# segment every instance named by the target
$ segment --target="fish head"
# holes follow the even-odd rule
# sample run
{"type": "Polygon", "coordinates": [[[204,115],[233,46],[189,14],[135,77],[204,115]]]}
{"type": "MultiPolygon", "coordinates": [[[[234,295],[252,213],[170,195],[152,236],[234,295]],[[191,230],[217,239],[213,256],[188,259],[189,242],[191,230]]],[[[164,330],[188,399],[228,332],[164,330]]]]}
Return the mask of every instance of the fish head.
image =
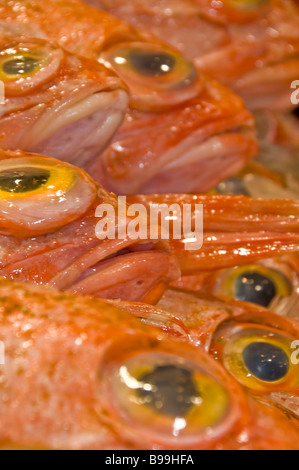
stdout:
{"type": "Polygon", "coordinates": [[[100,169],[94,163],[89,170],[104,186],[117,193],[133,194],[139,192],[148,194],[158,192],[192,192],[205,191],[224,174],[233,174],[257,153],[258,148],[255,138],[255,126],[251,115],[246,109],[242,100],[233,93],[195,69],[194,65],[176,49],[149,36],[141,33],[137,30],[135,39],[126,42],[110,40],[101,45],[100,60],[105,66],[110,67],[123,79],[130,91],[130,107],[122,126],[102,155],[103,165],[100,169]]]}
{"type": "Polygon", "coordinates": [[[213,21],[219,22],[219,27],[225,27],[227,35],[226,40],[216,48],[206,55],[196,57],[195,61],[199,67],[219,78],[221,70],[222,81],[233,88],[236,92],[242,96],[250,109],[268,109],[277,110],[292,109],[291,94],[291,83],[298,78],[299,62],[299,39],[298,35],[299,17],[298,5],[293,1],[274,0],[250,1],[246,0],[236,1],[214,2],[207,0],[194,0],[206,17],[213,21]]]}
{"type": "Polygon", "coordinates": [[[121,308],[99,299],[62,294],[54,290],[2,280],[0,284],[0,299],[1,339],[5,345],[5,364],[0,366],[2,395],[0,401],[1,416],[0,431],[1,448],[106,449],[114,450],[155,449],[184,449],[275,448],[298,449],[298,430],[280,412],[252,400],[236,380],[218,363],[203,350],[168,337],[155,327],[143,324],[121,308]]]}
{"type": "Polygon", "coordinates": [[[298,321],[291,318],[284,318],[261,307],[234,300],[175,288],[167,290],[159,303],[158,307],[173,315],[174,319],[180,327],[182,337],[196,346],[205,348],[247,391],[255,399],[264,401],[273,406],[277,406],[293,418],[298,426],[299,412],[299,366],[298,353],[299,325],[298,321]]]}
{"type": "Polygon", "coordinates": [[[98,155],[102,148],[106,146],[122,122],[127,108],[128,96],[125,86],[117,76],[103,66],[83,58],[70,54],[57,45],[44,39],[31,38],[27,36],[15,37],[9,32],[0,37],[0,79],[3,85],[4,98],[0,108],[1,131],[0,144],[3,149],[21,149],[25,151],[47,154],[57,158],[78,163],[82,166],[98,155]]]}
{"type": "Polygon", "coordinates": [[[166,241],[150,240],[150,231],[146,216],[143,238],[129,236],[127,228],[135,217],[127,214],[125,202],[101,188],[82,170],[63,162],[33,154],[26,154],[20,151],[2,151],[0,162],[0,214],[1,276],[39,284],[53,285],[62,290],[71,290],[75,292],[88,293],[105,297],[155,301],[160,297],[167,283],[178,276],[179,269],[166,241]]]}
{"type": "Polygon", "coordinates": [[[190,59],[194,60],[197,67],[233,89],[242,96],[249,108],[253,110],[263,109],[282,110],[292,109],[290,83],[298,79],[299,57],[299,46],[298,27],[299,17],[298,2],[279,0],[160,0],[155,3],[155,7],[150,6],[145,0],[135,0],[126,6],[122,0],[84,0],[90,4],[103,8],[137,27],[141,27],[178,48],[190,59]]]}

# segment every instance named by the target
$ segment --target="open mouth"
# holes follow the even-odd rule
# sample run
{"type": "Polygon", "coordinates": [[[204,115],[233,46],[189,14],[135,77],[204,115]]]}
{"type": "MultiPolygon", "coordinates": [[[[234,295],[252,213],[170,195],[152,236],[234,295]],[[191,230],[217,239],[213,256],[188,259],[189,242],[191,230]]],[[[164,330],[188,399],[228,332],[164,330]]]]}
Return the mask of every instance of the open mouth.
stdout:
{"type": "Polygon", "coordinates": [[[26,135],[23,141],[22,147],[34,152],[48,155],[55,158],[62,159],[78,166],[83,167],[93,159],[99,156],[103,150],[108,144],[122,122],[128,105],[128,96],[126,92],[122,90],[115,90],[111,91],[103,91],[96,93],[84,98],[74,104],[63,106],[58,111],[52,109],[33,126],[26,135]]]}

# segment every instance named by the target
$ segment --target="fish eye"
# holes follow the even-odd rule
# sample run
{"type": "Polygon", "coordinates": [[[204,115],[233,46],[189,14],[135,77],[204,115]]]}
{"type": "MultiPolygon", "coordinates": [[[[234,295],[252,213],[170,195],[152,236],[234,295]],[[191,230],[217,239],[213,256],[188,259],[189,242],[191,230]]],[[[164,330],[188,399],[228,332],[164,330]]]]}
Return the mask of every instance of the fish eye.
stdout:
{"type": "Polygon", "coordinates": [[[57,228],[80,217],[88,208],[96,197],[96,186],[83,171],[64,163],[48,158],[29,154],[25,157],[0,160],[0,233],[7,235],[25,236],[43,233],[57,228]]]}
{"type": "Polygon", "coordinates": [[[125,43],[113,47],[104,53],[100,61],[114,69],[128,85],[131,92],[133,105],[140,110],[158,110],[164,107],[169,107],[169,101],[173,106],[197,96],[202,89],[202,81],[193,65],[178,52],[166,47],[155,44],[139,43],[125,43]]]}
{"type": "Polygon", "coordinates": [[[167,355],[142,354],[127,361],[115,372],[113,382],[113,391],[117,398],[118,404],[123,412],[140,425],[145,426],[150,422],[152,427],[158,432],[176,437],[194,434],[210,426],[217,426],[225,417],[228,411],[229,403],[229,398],[224,388],[206,373],[195,369],[192,364],[167,355]]]}
{"type": "Polygon", "coordinates": [[[42,41],[37,41],[34,43],[19,43],[11,45],[0,51],[0,80],[5,83],[6,94],[14,96],[22,95],[42,84],[52,78],[57,72],[60,66],[63,55],[61,49],[53,45],[47,44],[42,41]]]}
{"type": "Polygon", "coordinates": [[[252,391],[258,393],[264,393],[278,391],[293,391],[299,388],[299,368],[292,363],[292,355],[293,351],[291,347],[294,339],[288,337],[273,329],[252,325],[245,324],[232,327],[228,326],[220,328],[213,339],[211,349],[211,353],[220,360],[228,371],[240,382],[252,391]]]}
{"type": "Polygon", "coordinates": [[[253,264],[223,271],[219,276],[215,284],[214,293],[239,300],[256,304],[265,307],[269,307],[275,300],[284,299],[292,296],[293,290],[292,281],[283,273],[274,268],[259,264],[253,264]]]}
{"type": "Polygon", "coordinates": [[[112,423],[127,433],[165,445],[202,445],[232,431],[234,427],[247,408],[247,399],[236,381],[232,382],[223,369],[203,350],[194,355],[194,350],[186,353],[186,344],[181,349],[180,343],[164,342],[153,345],[153,341],[139,336],[135,338],[131,337],[122,338],[107,352],[99,369],[98,377],[100,381],[98,385],[102,406],[107,409],[112,423]],[[240,402],[243,409],[241,413],[240,402]]]}

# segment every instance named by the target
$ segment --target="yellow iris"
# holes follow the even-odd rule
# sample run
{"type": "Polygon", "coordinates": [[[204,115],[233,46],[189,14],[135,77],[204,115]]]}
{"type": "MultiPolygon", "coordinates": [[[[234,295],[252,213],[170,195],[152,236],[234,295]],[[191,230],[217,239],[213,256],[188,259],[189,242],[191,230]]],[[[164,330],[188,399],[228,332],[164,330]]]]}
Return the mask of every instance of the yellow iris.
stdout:
{"type": "Polygon", "coordinates": [[[236,268],[223,272],[215,287],[215,293],[229,297],[258,304],[266,307],[270,305],[274,298],[284,298],[292,296],[292,283],[285,275],[276,270],[260,264],[253,264],[236,268]]]}
{"type": "Polygon", "coordinates": [[[257,393],[269,393],[273,391],[292,391],[299,387],[299,371],[298,366],[293,365],[291,360],[293,351],[291,347],[294,340],[273,330],[262,327],[248,325],[222,331],[214,340],[212,347],[212,352],[217,358],[221,360],[228,371],[240,382],[245,386],[257,393]]]}
{"type": "Polygon", "coordinates": [[[219,383],[211,376],[185,361],[179,362],[170,356],[142,355],[129,360],[117,371],[114,382],[114,387],[118,402],[123,412],[125,412],[134,423],[146,427],[150,425],[150,429],[166,436],[181,437],[204,431],[208,427],[214,427],[225,419],[229,409],[229,396],[223,385],[219,383]]]}
{"type": "Polygon", "coordinates": [[[16,47],[5,51],[4,53],[0,55],[0,80],[6,82],[10,82],[18,80],[22,78],[26,78],[30,77],[41,70],[43,68],[48,66],[51,60],[51,57],[43,51],[38,51],[30,52],[30,50],[24,47],[19,49],[16,47]]]}
{"type": "Polygon", "coordinates": [[[158,45],[149,45],[145,43],[127,43],[113,48],[104,56],[124,79],[161,89],[174,89],[188,86],[197,78],[197,74],[192,64],[181,55],[169,49],[162,48],[158,45]]]}
{"type": "Polygon", "coordinates": [[[5,162],[5,166],[0,163],[0,199],[8,199],[41,198],[62,195],[71,189],[77,178],[77,173],[70,167],[58,164],[54,165],[40,163],[40,159],[22,159],[22,163],[15,164],[12,162],[5,162]]]}

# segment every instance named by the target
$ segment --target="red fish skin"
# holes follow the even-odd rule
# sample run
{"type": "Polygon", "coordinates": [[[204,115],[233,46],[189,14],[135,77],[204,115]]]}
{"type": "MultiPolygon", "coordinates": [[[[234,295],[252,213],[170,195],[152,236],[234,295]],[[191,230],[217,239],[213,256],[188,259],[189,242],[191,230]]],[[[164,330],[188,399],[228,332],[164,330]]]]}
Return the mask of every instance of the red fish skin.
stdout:
{"type": "Polygon", "coordinates": [[[270,0],[259,6],[239,11],[227,2],[220,2],[216,5],[210,0],[158,0],[154,6],[143,0],[136,0],[128,3],[121,0],[84,0],[89,4],[106,10],[135,26],[141,27],[178,48],[190,59],[194,59],[198,67],[232,88],[243,97],[250,109],[291,109],[290,92],[290,83],[298,78],[298,62],[299,40],[298,32],[299,16],[298,7],[294,1],[270,0]]]}
{"type": "Polygon", "coordinates": [[[99,299],[62,294],[52,289],[0,280],[0,305],[1,339],[5,341],[6,365],[0,367],[2,392],[0,401],[1,415],[0,434],[1,448],[94,449],[130,450],[142,449],[298,449],[298,432],[293,424],[285,418],[281,411],[257,402],[248,396],[233,378],[228,375],[221,366],[203,351],[181,342],[168,338],[156,328],[143,324],[117,306],[99,299]],[[128,421],[125,416],[117,413],[116,397],[110,394],[108,399],[105,394],[105,367],[109,364],[117,364],[120,368],[125,358],[144,353],[153,354],[171,354],[200,368],[222,384],[233,400],[231,404],[231,424],[227,423],[219,436],[213,435],[213,428],[207,440],[202,434],[194,435],[189,443],[185,439],[166,437],[162,439],[155,429],[147,425],[145,429],[128,421]]]}
{"type": "MultiPolygon", "coordinates": [[[[197,192],[210,189],[226,175],[231,175],[243,167],[246,162],[257,155],[258,147],[255,137],[255,125],[251,114],[245,109],[243,101],[231,92],[200,73],[189,87],[172,90],[165,100],[160,91],[152,86],[148,88],[146,104],[140,110],[140,90],[129,78],[125,80],[131,93],[131,103],[127,111],[126,121],[107,150],[102,156],[87,164],[83,161],[70,162],[88,169],[94,178],[106,187],[119,194],[141,192],[158,192],[167,191],[176,192],[179,184],[182,192],[197,192]],[[116,166],[120,159],[122,163],[119,171],[116,166]],[[151,142],[154,136],[156,143],[154,149],[151,142]],[[196,171],[191,172],[189,168],[195,165],[196,171]],[[197,179],[193,177],[195,173],[202,175],[197,179]],[[159,104],[152,109],[155,99],[159,104]],[[186,172],[185,177],[181,178],[182,171],[186,172]],[[214,172],[209,171],[212,165],[214,172]],[[137,168],[139,175],[135,177],[137,168]]],[[[65,49],[93,60],[100,60],[109,66],[106,56],[111,47],[119,44],[128,43],[152,44],[165,50],[165,45],[155,38],[137,30],[104,12],[93,9],[75,0],[64,1],[52,0],[46,4],[39,0],[29,1],[0,2],[1,24],[4,30],[8,28],[15,34],[34,35],[56,41],[65,49]],[[50,25],[48,17],[53,18],[50,25]]],[[[174,48],[172,54],[178,54],[174,48]]]]}
{"type": "Polygon", "coordinates": [[[21,148],[26,151],[35,151],[39,153],[50,154],[55,157],[68,161],[86,163],[98,157],[100,149],[105,147],[119,127],[125,115],[128,99],[126,88],[122,82],[114,73],[103,66],[87,59],[76,56],[64,51],[54,43],[43,39],[7,35],[0,32],[0,47],[2,51],[26,45],[56,56],[60,63],[56,69],[51,64],[43,70],[49,74],[39,84],[37,74],[20,82],[13,92],[9,88],[9,82],[5,82],[5,101],[1,108],[1,131],[0,142],[1,148],[17,150],[21,148]],[[103,132],[94,132],[97,128],[102,126],[103,132]],[[87,142],[86,135],[89,131],[92,134],[87,142]]]}

